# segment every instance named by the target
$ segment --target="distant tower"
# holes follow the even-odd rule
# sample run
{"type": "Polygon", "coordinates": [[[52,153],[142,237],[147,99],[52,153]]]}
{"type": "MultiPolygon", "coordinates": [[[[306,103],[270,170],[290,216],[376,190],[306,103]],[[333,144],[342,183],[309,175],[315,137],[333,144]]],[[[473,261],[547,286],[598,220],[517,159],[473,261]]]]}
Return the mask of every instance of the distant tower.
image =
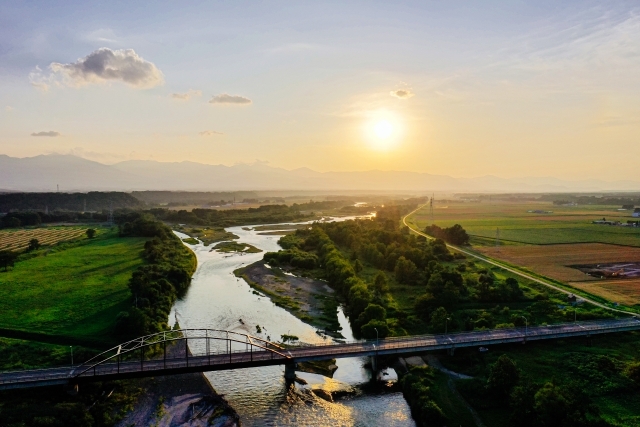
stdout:
{"type": "Polygon", "coordinates": [[[433,208],[434,200],[434,196],[432,193],[432,196],[430,200],[430,212],[431,222],[434,223],[434,213],[433,208]]]}
{"type": "Polygon", "coordinates": [[[87,211],[86,202],[86,197],[84,200],[83,211],[83,213],[87,211]]]}
{"type": "Polygon", "coordinates": [[[59,184],[57,184],[57,193],[59,193],[59,184]]]}
{"type": "Polygon", "coordinates": [[[108,224],[111,228],[114,224],[113,209],[113,205],[112,200],[110,203],[108,220],[108,224]]]}
{"type": "Polygon", "coordinates": [[[500,233],[499,228],[496,228],[496,236],[495,245],[498,250],[499,250],[500,242],[500,233]]]}
{"type": "Polygon", "coordinates": [[[48,205],[46,205],[45,208],[45,215],[48,215],[49,214],[48,205]]]}

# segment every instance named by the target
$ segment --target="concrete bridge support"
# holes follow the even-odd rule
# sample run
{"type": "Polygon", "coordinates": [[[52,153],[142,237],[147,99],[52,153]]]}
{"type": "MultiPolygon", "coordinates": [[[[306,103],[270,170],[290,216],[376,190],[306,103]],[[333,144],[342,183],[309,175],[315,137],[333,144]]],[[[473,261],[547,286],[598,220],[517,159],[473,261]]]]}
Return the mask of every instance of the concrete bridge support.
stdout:
{"type": "Polygon", "coordinates": [[[294,381],[296,378],[296,374],[295,370],[296,368],[296,364],[293,360],[292,362],[286,363],[285,366],[285,380],[290,381],[294,381]]]}

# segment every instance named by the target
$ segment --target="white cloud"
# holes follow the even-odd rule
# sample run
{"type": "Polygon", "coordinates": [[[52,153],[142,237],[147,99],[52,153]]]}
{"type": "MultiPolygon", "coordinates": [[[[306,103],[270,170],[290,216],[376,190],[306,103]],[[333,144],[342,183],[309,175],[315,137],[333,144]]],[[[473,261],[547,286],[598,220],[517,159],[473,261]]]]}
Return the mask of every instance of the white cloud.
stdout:
{"type": "Polygon", "coordinates": [[[38,137],[56,137],[61,136],[60,132],[54,131],[42,131],[40,132],[35,132],[31,133],[31,136],[38,137]]]}
{"type": "Polygon", "coordinates": [[[133,49],[113,50],[106,48],[101,48],[75,62],[66,64],[52,62],[49,66],[52,74],[45,76],[38,67],[29,77],[32,85],[46,91],[52,81],[70,86],[81,86],[89,84],[104,83],[110,81],[119,81],[137,88],[150,88],[164,83],[162,72],[152,63],[140,57],[133,49]]]}
{"type": "Polygon", "coordinates": [[[6,112],[11,112],[15,110],[15,108],[10,106],[6,106],[5,109],[6,112]]]}
{"type": "Polygon", "coordinates": [[[193,97],[198,97],[202,95],[202,92],[199,90],[189,90],[188,92],[184,93],[172,93],[171,96],[173,99],[180,100],[188,100],[193,97]]]}
{"type": "Polygon", "coordinates": [[[252,104],[251,100],[245,97],[237,95],[221,94],[220,95],[216,95],[212,97],[209,103],[214,104],[228,104],[245,105],[252,104]]]}
{"type": "Polygon", "coordinates": [[[211,137],[217,135],[224,135],[224,133],[215,131],[207,130],[205,131],[199,132],[199,135],[203,137],[211,137]]]}
{"type": "Polygon", "coordinates": [[[394,90],[390,92],[390,95],[400,99],[408,99],[416,95],[409,90],[407,89],[401,89],[399,90],[394,90]]]}

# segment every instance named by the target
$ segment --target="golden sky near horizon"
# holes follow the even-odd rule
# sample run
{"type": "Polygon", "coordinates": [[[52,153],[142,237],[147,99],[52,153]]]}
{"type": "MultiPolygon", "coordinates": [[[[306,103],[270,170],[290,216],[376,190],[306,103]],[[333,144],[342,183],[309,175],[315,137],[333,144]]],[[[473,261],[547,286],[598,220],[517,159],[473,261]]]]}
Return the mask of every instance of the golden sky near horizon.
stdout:
{"type": "Polygon", "coordinates": [[[88,4],[53,7],[41,2],[0,5],[1,21],[15,24],[0,27],[0,154],[21,157],[50,153],[69,153],[106,163],[135,159],[231,164],[261,161],[288,169],[307,167],[317,170],[405,170],[462,177],[493,175],[505,177],[548,176],[576,179],[636,180],[640,130],[640,15],[633,2],[481,2],[452,3],[418,2],[351,2],[290,2],[216,4],[206,3],[180,7],[170,2],[156,2],[153,9],[141,3],[132,10],[88,4]]]}

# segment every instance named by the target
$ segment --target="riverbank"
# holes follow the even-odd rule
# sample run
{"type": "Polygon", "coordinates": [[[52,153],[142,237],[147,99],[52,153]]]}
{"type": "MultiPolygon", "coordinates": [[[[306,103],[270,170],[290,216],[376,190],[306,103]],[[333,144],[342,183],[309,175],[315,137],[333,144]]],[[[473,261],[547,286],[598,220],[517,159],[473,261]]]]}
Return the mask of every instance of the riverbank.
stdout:
{"type": "Polygon", "coordinates": [[[328,335],[339,338],[344,338],[339,332],[340,328],[337,316],[337,304],[335,292],[325,282],[305,277],[295,276],[278,268],[272,268],[262,261],[258,261],[245,267],[233,271],[236,276],[244,279],[254,290],[267,296],[278,306],[283,308],[301,320],[319,329],[328,335]]]}
{"type": "MultiPolygon", "coordinates": [[[[197,427],[237,427],[241,426],[238,414],[221,395],[217,394],[202,373],[190,373],[177,375],[156,377],[140,380],[138,386],[143,390],[133,408],[115,427],[178,427],[182,426],[197,427]]],[[[171,357],[184,357],[184,350],[175,345],[167,348],[167,355],[171,357]]]]}

